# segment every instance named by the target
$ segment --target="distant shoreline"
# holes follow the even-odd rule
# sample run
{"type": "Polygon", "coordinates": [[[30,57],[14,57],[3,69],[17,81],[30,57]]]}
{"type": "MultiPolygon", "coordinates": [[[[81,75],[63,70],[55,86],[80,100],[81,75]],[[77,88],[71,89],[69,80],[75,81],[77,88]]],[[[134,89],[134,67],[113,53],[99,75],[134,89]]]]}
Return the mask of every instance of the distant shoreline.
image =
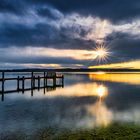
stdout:
{"type": "Polygon", "coordinates": [[[140,69],[125,69],[115,68],[111,69],[105,68],[101,68],[95,69],[97,68],[89,69],[84,68],[82,69],[83,68],[79,69],[65,68],[61,69],[7,69],[3,70],[5,69],[2,70],[1,68],[0,72],[101,72],[116,73],[139,73],[140,71],[140,69]]]}

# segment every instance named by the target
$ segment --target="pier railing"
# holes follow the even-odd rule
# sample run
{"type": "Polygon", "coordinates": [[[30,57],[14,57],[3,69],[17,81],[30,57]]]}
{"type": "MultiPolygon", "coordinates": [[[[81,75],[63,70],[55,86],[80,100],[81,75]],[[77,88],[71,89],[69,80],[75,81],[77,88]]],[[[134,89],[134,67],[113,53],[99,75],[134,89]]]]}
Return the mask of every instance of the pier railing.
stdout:
{"type": "Polygon", "coordinates": [[[4,99],[4,94],[19,92],[25,93],[23,92],[27,91],[31,91],[31,95],[33,96],[33,90],[38,89],[38,90],[43,89],[44,89],[44,94],[46,90],[47,91],[54,90],[58,87],[63,87],[64,85],[64,75],[56,73],[57,72],[40,72],[38,73],[40,74],[36,75],[37,72],[30,72],[30,76],[29,77],[29,73],[28,71],[28,76],[25,76],[23,73],[22,77],[19,72],[17,76],[18,77],[9,77],[5,76],[7,72],[3,71],[0,79],[1,84],[1,88],[0,93],[2,96],[2,102],[4,99]],[[5,82],[7,81],[16,81],[17,85],[16,83],[16,89],[12,90],[5,90],[5,82]],[[30,81],[30,86],[28,89],[25,85],[25,83],[26,81],[30,81]],[[50,83],[48,85],[48,80],[52,80],[51,86],[50,83]],[[41,84],[41,80],[43,80],[43,85],[41,84]]]}

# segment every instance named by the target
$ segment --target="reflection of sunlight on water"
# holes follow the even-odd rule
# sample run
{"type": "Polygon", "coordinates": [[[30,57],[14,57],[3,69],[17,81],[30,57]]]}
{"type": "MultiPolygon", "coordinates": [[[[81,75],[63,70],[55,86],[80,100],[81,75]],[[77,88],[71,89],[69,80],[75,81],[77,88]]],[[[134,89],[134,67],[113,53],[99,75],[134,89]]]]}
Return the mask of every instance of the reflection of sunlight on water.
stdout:
{"type": "MultiPolygon", "coordinates": [[[[80,124],[83,125],[81,124],[87,125],[91,127],[98,126],[106,126],[111,123],[112,118],[112,114],[111,112],[106,106],[103,102],[103,101],[108,94],[108,89],[105,85],[101,84],[93,83],[78,83],[78,84],[70,86],[63,88],[58,89],[50,94],[51,93],[47,94],[46,93],[46,97],[52,98],[61,97],[84,97],[93,96],[97,97],[97,101],[95,103],[93,100],[93,104],[88,105],[84,105],[87,113],[89,114],[89,118],[83,119],[85,120],[80,120],[80,124]]],[[[37,98],[44,98],[44,95],[42,94],[36,94],[38,95],[37,98]]],[[[77,123],[78,125],[78,122],[77,123]]]]}
{"type": "Polygon", "coordinates": [[[108,81],[115,82],[124,83],[136,85],[140,85],[140,74],[135,74],[137,73],[133,74],[135,73],[130,74],[122,73],[124,74],[114,73],[115,74],[111,73],[105,73],[107,74],[103,73],[101,74],[89,74],[89,78],[92,80],[97,80],[108,81]]]}
{"type": "MultiPolygon", "coordinates": [[[[46,91],[46,94],[44,94],[44,89],[42,89],[38,92],[37,90],[33,91],[33,98],[36,99],[52,98],[61,97],[80,97],[93,96],[102,98],[107,96],[108,95],[108,91],[106,86],[101,84],[98,84],[95,82],[91,83],[79,83],[74,85],[68,86],[63,87],[65,88],[57,88],[57,89],[53,91],[53,90],[49,92],[46,91]]],[[[23,98],[27,99],[31,99],[31,91],[28,91],[24,93],[24,96],[23,96],[20,94],[9,94],[4,96],[6,96],[13,100],[21,98],[23,99],[23,98]]]]}
{"type": "Polygon", "coordinates": [[[0,104],[0,131],[15,130],[19,131],[19,125],[22,130],[28,131],[36,129],[41,128],[51,127],[50,126],[54,127],[58,126],[61,128],[69,128],[73,130],[75,128],[93,128],[97,126],[107,126],[113,122],[132,122],[140,124],[140,112],[139,105],[132,104],[132,106],[127,105],[126,109],[122,109],[124,105],[119,101],[113,102],[111,95],[106,106],[105,100],[109,94],[109,87],[105,84],[101,84],[101,82],[91,82],[87,83],[78,83],[67,86],[63,88],[59,88],[54,91],[48,92],[44,95],[43,89],[39,91],[35,90],[32,99],[31,96],[31,92],[25,92],[23,97],[23,94],[8,94],[6,98],[13,95],[12,102],[7,103],[5,102],[0,104]],[[17,122],[16,118],[21,120],[17,122]],[[24,99],[25,96],[28,100],[24,99]],[[17,101],[15,99],[17,95],[17,101]],[[119,103],[119,109],[117,109],[119,103]],[[115,111],[114,107],[115,105],[115,111]]]}
{"type": "Polygon", "coordinates": [[[82,96],[80,97],[85,96],[90,96],[103,97],[107,96],[108,92],[107,87],[106,87],[103,85],[102,85],[95,83],[86,83],[88,84],[83,83],[79,83],[79,84],[74,85],[70,87],[65,87],[64,89],[60,89],[58,90],[54,93],[50,95],[51,97],[54,96],[77,96],[79,97],[82,96]]]}
{"type": "Polygon", "coordinates": [[[91,116],[92,114],[92,117],[95,117],[95,122],[93,123],[97,126],[101,126],[99,125],[106,126],[111,123],[112,117],[113,116],[111,111],[109,110],[108,109],[105,104],[104,105],[102,98],[103,100],[103,96],[105,98],[108,94],[108,92],[107,87],[106,87],[103,85],[99,85],[97,89],[96,88],[97,95],[99,98],[99,99],[95,104],[88,106],[87,105],[87,109],[91,116]]]}
{"type": "Polygon", "coordinates": [[[98,75],[102,74],[105,74],[105,72],[100,71],[98,72],[94,72],[94,74],[100,74],[98,75]]]}
{"type": "Polygon", "coordinates": [[[106,87],[102,85],[99,85],[98,89],[97,87],[97,96],[99,96],[101,98],[107,96],[107,94],[108,92],[106,87]]]}
{"type": "Polygon", "coordinates": [[[104,103],[100,100],[98,100],[95,104],[88,106],[87,105],[87,109],[90,115],[95,118],[95,122],[93,121],[94,124],[92,125],[101,126],[106,126],[110,124],[112,120],[113,115],[111,111],[109,110],[108,109],[104,103]]]}
{"type": "MultiPolygon", "coordinates": [[[[85,123],[89,122],[89,124],[91,127],[96,126],[101,126],[99,125],[106,126],[110,123],[112,119],[112,115],[111,111],[109,111],[105,104],[104,105],[103,101],[108,94],[108,89],[105,85],[101,84],[98,84],[94,82],[95,83],[80,83],[70,86],[66,86],[68,87],[58,89],[50,94],[45,94],[48,99],[49,96],[49,98],[64,97],[84,97],[93,96],[98,97],[96,102],[92,104],[88,105],[85,105],[87,113],[91,115],[90,116],[91,119],[86,120],[88,122],[85,122],[85,119],[79,123],[81,123],[81,124],[85,123]]],[[[37,98],[44,98],[44,94],[37,94],[37,98]]],[[[88,124],[84,124],[86,125],[88,124]]]]}
{"type": "MultiPolygon", "coordinates": [[[[79,83],[71,86],[67,86],[63,88],[58,88],[57,90],[50,92],[49,92],[45,94],[47,98],[48,97],[52,98],[60,96],[61,97],[83,97],[88,96],[103,97],[107,96],[108,92],[107,87],[103,86],[105,85],[98,84],[94,82],[95,83],[79,83]]],[[[44,98],[44,94],[34,94],[34,98],[44,98]]],[[[27,98],[30,98],[30,94],[26,94],[27,98]]]]}

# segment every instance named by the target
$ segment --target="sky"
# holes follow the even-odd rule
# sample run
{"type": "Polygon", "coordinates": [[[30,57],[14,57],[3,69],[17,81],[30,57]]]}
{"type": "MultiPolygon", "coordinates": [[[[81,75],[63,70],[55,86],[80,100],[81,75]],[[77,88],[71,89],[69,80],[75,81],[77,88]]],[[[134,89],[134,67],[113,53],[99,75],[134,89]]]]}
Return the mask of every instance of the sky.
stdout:
{"type": "Polygon", "coordinates": [[[84,1],[80,0],[1,0],[0,5],[0,69],[17,68],[83,68],[88,67],[92,68],[101,65],[104,67],[112,67],[139,68],[140,62],[140,0],[88,0],[84,1]],[[105,47],[109,52],[109,55],[106,60],[99,61],[96,54],[97,43],[103,43],[105,47]]]}

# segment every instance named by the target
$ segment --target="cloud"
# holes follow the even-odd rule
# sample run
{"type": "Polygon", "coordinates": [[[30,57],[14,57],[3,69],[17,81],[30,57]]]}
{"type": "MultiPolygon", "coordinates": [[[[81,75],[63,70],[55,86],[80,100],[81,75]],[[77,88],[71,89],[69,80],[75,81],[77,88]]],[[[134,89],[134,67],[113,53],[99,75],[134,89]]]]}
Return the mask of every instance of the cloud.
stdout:
{"type": "Polygon", "coordinates": [[[39,14],[43,16],[47,16],[54,17],[50,11],[47,9],[48,5],[53,8],[58,9],[55,13],[55,14],[59,12],[57,11],[60,11],[65,14],[74,13],[78,13],[81,15],[86,15],[84,16],[91,15],[97,17],[103,18],[104,19],[108,19],[113,22],[128,21],[135,18],[139,18],[140,16],[140,11],[139,13],[140,8],[140,4],[139,0],[132,0],[109,0],[103,1],[105,0],[88,0],[84,1],[78,0],[67,0],[67,2],[64,0],[24,0],[20,1],[14,0],[2,0],[1,4],[0,5],[1,12],[11,13],[18,14],[24,14],[29,10],[27,9],[31,9],[35,8],[39,14]]]}
{"type": "Polygon", "coordinates": [[[22,14],[24,2],[19,2],[15,0],[10,1],[12,0],[1,0],[0,7],[0,12],[5,13],[21,14],[22,14]]]}
{"type": "MultiPolygon", "coordinates": [[[[21,1],[11,0],[3,0],[0,4],[0,44],[1,52],[7,48],[15,47],[20,48],[26,49],[28,46],[32,47],[61,49],[61,51],[66,50],[74,50],[72,51],[81,50],[94,50],[97,41],[101,40],[108,44],[111,49],[111,51],[117,53],[112,57],[110,62],[117,62],[125,60],[135,59],[139,59],[139,52],[140,50],[138,46],[140,45],[139,39],[140,39],[140,21],[139,12],[140,8],[138,0],[130,1],[132,0],[115,1],[117,0],[109,0],[105,1],[101,0],[90,0],[84,1],[76,0],[78,1],[70,0],[66,1],[62,0],[25,0],[21,1]]],[[[38,56],[36,59],[33,56],[28,59],[29,64],[36,60],[39,64],[41,61],[46,62],[45,59],[50,62],[54,63],[56,57],[47,58],[43,56],[44,58],[38,56]],[[49,60],[53,58],[53,62],[49,60]]],[[[0,61],[1,63],[11,61],[3,56],[0,61]]],[[[19,59],[21,63],[22,58],[26,63],[28,61],[22,57],[19,59]]],[[[78,62],[73,59],[73,63],[78,65],[78,62]]],[[[67,61],[65,63],[69,62],[66,59],[61,62],[67,61]]],[[[12,52],[7,54],[12,55],[12,52]]],[[[94,65],[97,62],[93,62],[94,65]]],[[[15,62],[16,57],[13,61],[15,62]]],[[[82,61],[86,61],[86,59],[82,61]]]]}
{"type": "Polygon", "coordinates": [[[117,59],[122,59],[122,61],[125,61],[139,59],[140,57],[139,58],[140,48],[140,36],[134,35],[128,33],[118,32],[114,32],[107,37],[108,39],[109,37],[112,41],[111,40],[111,45],[109,46],[112,46],[114,52],[114,56],[115,58],[115,54],[117,59]]]}
{"type": "Polygon", "coordinates": [[[52,5],[64,13],[71,13],[76,12],[86,16],[89,15],[97,16],[104,19],[108,19],[113,22],[118,22],[126,20],[130,20],[136,18],[138,18],[140,15],[140,11],[139,13],[140,8],[140,4],[139,0],[118,0],[105,0],[107,1],[101,0],[88,0],[84,1],[78,0],[68,0],[67,2],[64,0],[39,0],[41,1],[35,0],[29,0],[32,5],[39,4],[48,4],[52,5]]]}
{"type": "Polygon", "coordinates": [[[0,47],[19,46],[17,47],[36,46],[42,46],[47,47],[51,45],[51,46],[59,48],[74,48],[72,49],[79,48],[84,49],[84,47],[89,48],[95,44],[94,40],[87,40],[86,37],[89,33],[91,26],[97,21],[92,18],[86,17],[88,18],[83,18],[74,14],[75,15],[67,16],[66,18],[62,18],[58,20],[54,20],[46,18],[40,17],[33,12],[31,13],[33,14],[26,16],[21,16],[6,14],[8,16],[9,20],[5,19],[5,15],[0,15],[0,24],[1,22],[0,31],[0,36],[1,34],[0,43],[0,47]],[[78,16],[78,20],[76,19],[78,16]],[[83,21],[87,20],[87,22],[83,21]]]}
{"type": "Polygon", "coordinates": [[[26,47],[22,48],[12,47],[11,47],[3,49],[2,47],[0,50],[0,66],[2,69],[5,68],[53,68],[58,67],[56,68],[69,67],[85,67],[91,59],[95,59],[96,56],[94,51],[82,50],[74,50],[76,51],[65,49],[58,49],[38,47],[26,47]],[[88,56],[88,57],[86,56],[87,54],[88,56]]]}

